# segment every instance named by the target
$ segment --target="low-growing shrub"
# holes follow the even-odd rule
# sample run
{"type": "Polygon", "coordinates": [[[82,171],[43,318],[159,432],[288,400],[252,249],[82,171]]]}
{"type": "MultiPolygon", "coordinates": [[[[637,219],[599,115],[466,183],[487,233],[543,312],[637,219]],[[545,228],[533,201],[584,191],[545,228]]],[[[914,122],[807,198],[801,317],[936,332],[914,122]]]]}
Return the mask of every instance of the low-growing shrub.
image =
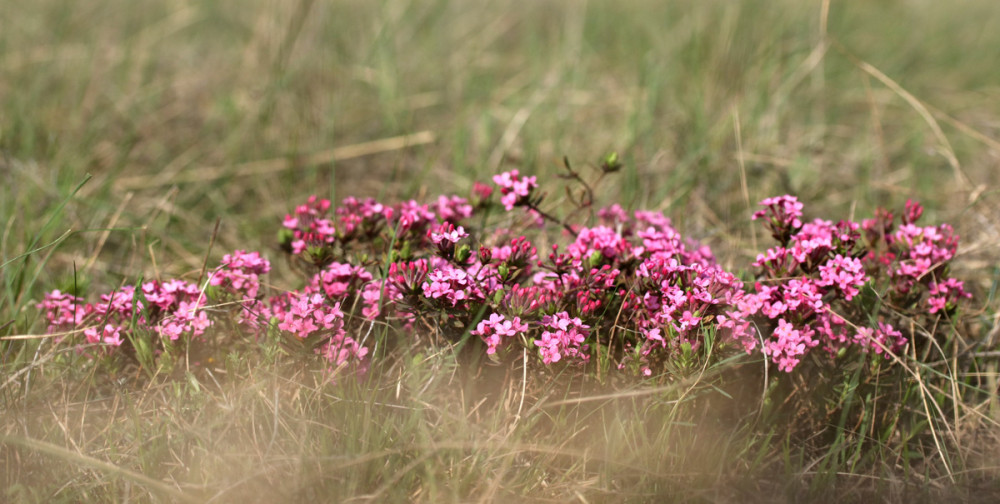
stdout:
{"type": "MultiPolygon", "coordinates": [[[[54,290],[37,306],[44,310],[49,332],[93,358],[132,355],[146,367],[171,346],[207,341],[221,324],[232,334],[280,339],[323,356],[335,372],[364,372],[388,334],[455,342],[474,337],[490,359],[503,360],[512,347],[526,348],[546,366],[582,366],[597,358],[619,369],[648,376],[674,369],[678,360],[710,355],[703,347],[761,352],[783,372],[791,372],[816,348],[835,360],[853,352],[896,355],[915,343],[918,330],[929,340],[944,337],[941,321],[955,316],[967,291],[947,270],[959,242],[949,225],[918,227],[921,205],[908,201],[898,226],[892,213],[881,210],[865,221],[803,220],[803,203],[788,195],[765,199],[752,219],[762,221],[777,244],[759,255],[744,279],[718,265],[710,248],[683,238],[662,212],[626,211],[618,204],[595,209],[593,188],[567,165],[567,177],[583,189],[569,191],[571,206],[564,220],[545,208],[537,179],[514,170],[493,176],[493,186],[476,183],[468,198],[448,194],[428,204],[411,200],[390,205],[348,197],[335,209],[329,200],[313,197],[284,217],[278,241],[306,282],[300,289],[273,293],[262,280],[272,267],[260,253],[238,250],[228,255],[197,284],[175,279],[126,285],[91,302],[54,290]]],[[[601,178],[618,168],[613,155],[601,165],[601,178]]]]}

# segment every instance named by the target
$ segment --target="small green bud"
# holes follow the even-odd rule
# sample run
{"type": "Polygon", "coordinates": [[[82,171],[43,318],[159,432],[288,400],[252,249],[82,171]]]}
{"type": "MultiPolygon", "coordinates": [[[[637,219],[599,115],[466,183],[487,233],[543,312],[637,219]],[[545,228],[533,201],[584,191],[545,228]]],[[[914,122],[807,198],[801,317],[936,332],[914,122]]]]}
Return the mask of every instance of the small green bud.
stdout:
{"type": "Polygon", "coordinates": [[[593,268],[597,267],[603,259],[603,254],[599,251],[595,251],[589,256],[588,260],[590,267],[593,268]]]}
{"type": "Polygon", "coordinates": [[[323,259],[326,254],[323,246],[317,245],[311,245],[307,246],[306,253],[315,261],[319,262],[323,259]]]}
{"type": "Polygon", "coordinates": [[[471,249],[468,245],[464,244],[459,246],[455,253],[455,259],[457,263],[462,264],[466,262],[469,258],[471,254],[471,249]]]}
{"type": "Polygon", "coordinates": [[[410,242],[408,240],[404,241],[401,249],[399,253],[399,257],[404,260],[409,260],[412,254],[410,242]]]}
{"type": "Polygon", "coordinates": [[[510,272],[507,263],[503,263],[499,265],[498,269],[498,273],[499,273],[502,280],[507,280],[508,276],[510,272]]]}
{"type": "Polygon", "coordinates": [[[278,231],[278,243],[283,247],[290,247],[291,242],[294,240],[294,231],[287,228],[283,228],[278,231]]]}
{"type": "Polygon", "coordinates": [[[618,171],[622,168],[622,164],[619,159],[618,152],[612,152],[604,157],[601,167],[602,171],[606,173],[610,173],[618,171]]]}

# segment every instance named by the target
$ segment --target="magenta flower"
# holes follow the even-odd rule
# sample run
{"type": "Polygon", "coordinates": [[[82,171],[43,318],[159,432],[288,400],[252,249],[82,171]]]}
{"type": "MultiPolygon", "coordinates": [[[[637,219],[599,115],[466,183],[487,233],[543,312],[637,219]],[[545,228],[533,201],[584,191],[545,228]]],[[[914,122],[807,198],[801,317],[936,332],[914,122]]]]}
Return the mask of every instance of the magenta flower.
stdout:
{"type": "Polygon", "coordinates": [[[567,312],[559,312],[553,315],[543,317],[541,324],[546,329],[542,334],[540,339],[535,340],[534,344],[539,347],[539,352],[545,364],[558,362],[565,357],[585,362],[589,360],[589,356],[586,352],[590,347],[584,343],[589,334],[587,330],[590,326],[583,324],[579,318],[570,318],[567,312]]]}
{"type": "Polygon", "coordinates": [[[765,354],[770,356],[775,363],[779,365],[779,371],[790,372],[800,361],[799,357],[803,355],[808,349],[819,343],[812,338],[814,332],[808,328],[798,329],[783,319],[779,319],[779,324],[772,334],[772,340],[766,342],[763,350],[765,354]]]}
{"type": "Polygon", "coordinates": [[[803,205],[795,196],[785,195],[765,199],[759,204],[767,208],[755,212],[752,216],[753,220],[766,218],[766,225],[771,231],[774,238],[783,246],[787,245],[790,236],[802,227],[801,219],[803,205]]]}
{"type": "Polygon", "coordinates": [[[226,254],[223,258],[222,263],[210,278],[210,285],[219,286],[243,299],[255,299],[259,293],[260,283],[260,275],[267,274],[270,270],[270,263],[257,252],[246,252],[242,250],[237,250],[230,254],[226,254]]]}
{"type": "Polygon", "coordinates": [[[470,332],[470,334],[480,336],[487,345],[487,354],[492,355],[496,353],[497,349],[503,342],[503,338],[511,338],[524,333],[528,330],[527,324],[522,324],[520,317],[514,317],[510,320],[507,320],[504,315],[494,313],[490,315],[489,319],[480,321],[476,329],[470,332]]]}
{"type": "Polygon", "coordinates": [[[527,201],[533,189],[537,187],[537,179],[533,176],[529,177],[521,176],[516,169],[493,176],[493,181],[499,186],[502,195],[501,200],[506,210],[511,211],[517,205],[527,201]]]}
{"type": "Polygon", "coordinates": [[[87,342],[91,344],[95,344],[102,343],[114,347],[118,347],[122,345],[123,341],[122,332],[123,328],[111,324],[107,324],[99,331],[94,327],[87,328],[84,332],[87,342]]]}
{"type": "Polygon", "coordinates": [[[45,317],[48,322],[48,333],[69,330],[82,323],[94,310],[92,305],[84,304],[83,299],[69,294],[63,293],[58,290],[45,294],[42,302],[37,304],[36,307],[45,311],[45,317]]]}
{"type": "Polygon", "coordinates": [[[288,332],[299,338],[304,339],[321,330],[332,330],[335,334],[343,331],[343,314],[339,303],[328,305],[321,294],[291,293],[288,297],[288,308],[278,306],[275,311],[275,316],[279,319],[278,328],[288,332]]]}
{"type": "Polygon", "coordinates": [[[438,199],[434,207],[438,217],[443,221],[449,222],[455,224],[464,219],[471,217],[473,212],[473,208],[466,199],[456,196],[447,196],[441,195],[438,199]]]}
{"type": "Polygon", "coordinates": [[[443,299],[452,307],[458,306],[460,302],[475,297],[480,297],[472,284],[472,279],[466,271],[446,264],[429,273],[426,280],[422,286],[424,296],[431,299],[443,299]]]}
{"type": "Polygon", "coordinates": [[[927,301],[930,307],[929,313],[945,312],[961,298],[970,298],[972,295],[964,290],[964,283],[954,278],[948,278],[941,282],[933,282],[929,291],[930,295],[927,301]]]}
{"type": "Polygon", "coordinates": [[[469,234],[465,232],[463,227],[461,226],[456,227],[449,223],[443,223],[436,229],[429,232],[432,243],[439,246],[443,241],[453,245],[458,243],[462,239],[469,236],[469,234]]]}
{"type": "Polygon", "coordinates": [[[834,258],[819,267],[821,278],[817,285],[824,286],[836,286],[844,295],[845,299],[849,301],[859,292],[859,288],[868,280],[860,260],[837,254],[834,258]]]}

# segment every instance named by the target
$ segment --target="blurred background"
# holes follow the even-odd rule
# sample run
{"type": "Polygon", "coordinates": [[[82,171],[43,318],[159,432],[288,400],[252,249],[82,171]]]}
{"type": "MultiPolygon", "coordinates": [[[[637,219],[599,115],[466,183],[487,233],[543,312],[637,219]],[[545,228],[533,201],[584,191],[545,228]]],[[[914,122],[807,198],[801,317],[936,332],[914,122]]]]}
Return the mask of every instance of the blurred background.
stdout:
{"type": "Polygon", "coordinates": [[[710,244],[729,267],[745,267],[755,250],[750,211],[764,197],[791,192],[806,203],[806,217],[865,218],[877,206],[900,206],[909,197],[927,204],[926,222],[951,221],[962,233],[965,264],[977,270],[996,261],[986,252],[997,239],[997,180],[1000,169],[1000,6],[989,0],[948,4],[923,0],[869,1],[491,1],[156,0],[91,2],[42,0],[7,3],[0,11],[0,165],[5,258],[23,253],[28,243],[47,244],[73,229],[50,258],[42,283],[64,281],[74,266],[112,283],[139,274],[183,274],[200,268],[217,219],[221,222],[214,255],[236,248],[272,248],[280,217],[308,195],[427,199],[442,193],[467,194],[472,182],[512,168],[537,175],[557,206],[564,182],[554,178],[565,156],[586,175],[606,152],[619,151],[626,168],[599,188],[600,202],[665,211],[681,230],[710,244]],[[55,210],[89,174],[93,176],[59,212],[55,210]]]}

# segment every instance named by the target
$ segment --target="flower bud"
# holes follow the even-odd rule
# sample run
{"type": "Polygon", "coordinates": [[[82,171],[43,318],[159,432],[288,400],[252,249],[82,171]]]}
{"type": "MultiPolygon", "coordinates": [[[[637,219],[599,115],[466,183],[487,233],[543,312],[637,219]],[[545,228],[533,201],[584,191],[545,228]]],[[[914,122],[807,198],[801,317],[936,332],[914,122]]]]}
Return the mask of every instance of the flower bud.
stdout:
{"type": "Polygon", "coordinates": [[[603,254],[599,251],[595,251],[591,253],[588,259],[589,264],[591,268],[597,267],[603,259],[603,254]]]}
{"type": "Polygon", "coordinates": [[[471,250],[469,246],[465,244],[461,244],[457,249],[455,253],[455,259],[456,263],[460,264],[464,264],[468,260],[471,255],[471,250]]]}
{"type": "Polygon", "coordinates": [[[619,171],[623,166],[619,159],[618,152],[612,152],[605,156],[601,165],[601,170],[605,173],[611,173],[619,171]]]}
{"type": "Polygon", "coordinates": [[[492,250],[489,248],[481,245],[479,249],[479,257],[481,264],[485,265],[489,264],[492,260],[492,250]]]}
{"type": "Polygon", "coordinates": [[[294,239],[294,231],[290,229],[286,228],[281,228],[278,232],[278,242],[280,246],[284,249],[291,250],[291,244],[294,239]]]}

